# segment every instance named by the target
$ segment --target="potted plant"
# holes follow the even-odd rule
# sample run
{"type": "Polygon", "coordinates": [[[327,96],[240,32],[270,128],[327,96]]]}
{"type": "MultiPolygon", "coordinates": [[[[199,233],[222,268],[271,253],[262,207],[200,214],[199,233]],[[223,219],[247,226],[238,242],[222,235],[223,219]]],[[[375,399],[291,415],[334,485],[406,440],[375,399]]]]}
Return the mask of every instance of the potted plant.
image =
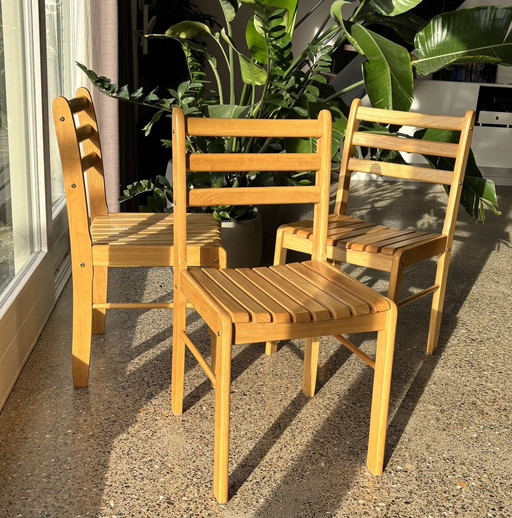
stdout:
{"type": "MultiPolygon", "coordinates": [[[[414,96],[413,75],[426,75],[456,63],[481,62],[512,64],[512,44],[506,36],[512,17],[512,8],[486,6],[440,14],[426,22],[411,12],[422,0],[362,0],[358,3],[341,0],[331,2],[330,13],[306,48],[297,57],[292,54],[292,41],[295,29],[298,0],[219,0],[224,16],[224,26],[218,32],[199,22],[185,21],[175,24],[163,34],[149,34],[148,38],[172,38],[180,43],[187,61],[190,79],[163,93],[157,88],[146,94],[140,89],[133,93],[79,64],[94,85],[107,95],[156,108],[155,114],[145,128],[147,135],[162,116],[169,116],[173,107],[180,106],[188,116],[231,118],[282,118],[315,117],[321,109],[328,108],[333,115],[333,161],[337,158],[345,130],[347,107],[342,99],[343,95],[363,85],[374,107],[409,110],[414,96]],[[364,57],[361,79],[337,91],[329,81],[333,51],[348,44],[364,57]],[[253,10],[245,28],[247,51],[233,40],[232,28],[242,7],[253,10]],[[211,52],[211,46],[217,47],[228,71],[226,85],[219,76],[217,59],[211,52]],[[387,26],[397,34],[393,41],[375,32],[375,26],[387,26]],[[215,81],[212,85],[205,81],[206,68],[211,68],[215,81]],[[239,93],[235,88],[235,78],[239,73],[244,87],[239,93]]],[[[304,139],[212,139],[200,138],[187,143],[194,151],[237,152],[285,152],[291,149],[311,150],[312,142],[304,139]]],[[[474,161],[470,159],[461,201],[468,212],[477,219],[485,219],[484,207],[498,213],[494,182],[483,178],[474,161]]],[[[297,176],[255,172],[249,175],[236,173],[191,175],[191,185],[218,187],[260,184],[264,182],[291,184],[309,182],[308,175],[297,176]]],[[[165,208],[172,197],[172,188],[163,178],[152,181],[142,181],[126,187],[123,198],[149,191],[148,205],[150,209],[165,208]]],[[[210,207],[216,218],[237,220],[244,217],[250,207],[210,207]]],[[[398,128],[383,126],[378,130],[397,135],[398,128]]],[[[446,133],[436,135],[439,140],[448,140],[453,137],[446,133]]],[[[401,156],[389,155],[386,159],[400,162],[401,156]]]]}

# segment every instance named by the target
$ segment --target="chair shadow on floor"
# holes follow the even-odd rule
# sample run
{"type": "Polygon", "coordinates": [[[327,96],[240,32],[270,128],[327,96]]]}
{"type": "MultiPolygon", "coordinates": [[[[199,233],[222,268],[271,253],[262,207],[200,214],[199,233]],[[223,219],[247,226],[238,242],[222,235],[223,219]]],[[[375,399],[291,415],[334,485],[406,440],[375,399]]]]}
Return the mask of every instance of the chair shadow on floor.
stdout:
{"type": "MultiPolygon", "coordinates": [[[[424,350],[428,330],[429,306],[427,298],[400,309],[396,341],[388,432],[386,448],[386,465],[392,456],[422,395],[427,388],[432,375],[443,355],[458,324],[458,315],[481,272],[493,252],[503,246],[510,248],[510,215],[495,216],[490,214],[485,225],[492,226],[492,232],[485,226],[477,223],[461,210],[456,233],[438,351],[432,356],[425,355],[424,350]]],[[[294,516],[301,507],[316,516],[335,512],[350,486],[351,479],[350,475],[364,465],[364,447],[366,439],[367,422],[362,423],[356,435],[348,422],[342,422],[337,419],[344,414],[344,408],[358,408],[362,414],[370,406],[371,394],[364,389],[371,384],[371,375],[368,368],[346,392],[340,395],[340,404],[325,420],[325,424],[315,433],[314,440],[301,446],[301,453],[272,493],[254,516],[261,517],[279,516],[286,518],[294,516]],[[348,448],[357,461],[347,463],[344,468],[339,459],[341,453],[323,448],[319,453],[314,446],[319,443],[327,443],[332,436],[345,439],[349,428],[351,433],[348,448]],[[323,478],[318,466],[321,460],[331,475],[325,478],[325,484],[313,483],[310,487],[304,479],[311,481],[323,478]],[[306,466],[309,473],[306,478],[296,475],[303,472],[306,466]],[[318,472],[315,477],[314,465],[318,472]]],[[[318,389],[319,393],[343,365],[350,355],[341,347],[331,355],[319,370],[318,379],[318,389]]],[[[378,285],[382,279],[387,279],[386,274],[373,270],[363,270],[349,266],[345,269],[370,286],[378,285]]],[[[430,261],[419,265],[420,271],[418,280],[431,279],[434,274],[434,264],[430,261]]],[[[362,213],[380,211],[370,200],[370,206],[362,207],[362,213]]],[[[292,421],[286,411],[282,417],[284,424],[292,421]]],[[[263,458],[264,452],[257,458],[251,457],[251,463],[255,464],[263,458]]],[[[382,186],[383,196],[390,188],[401,189],[393,186],[382,186]]],[[[426,216],[431,219],[436,210],[436,205],[426,216]]],[[[508,201],[512,194],[512,188],[505,191],[508,201]]],[[[405,206],[403,216],[406,221],[409,216],[405,206]]],[[[405,278],[403,286],[408,286],[409,279],[405,278]]],[[[358,337],[359,343],[364,342],[364,337],[358,337]]],[[[272,428],[280,428],[276,421],[272,428]]],[[[240,473],[242,468],[237,468],[234,473],[240,473]]],[[[364,188],[360,195],[364,200],[364,188]]],[[[297,401],[302,399],[298,394],[297,401]]]]}
{"type": "MultiPolygon", "coordinates": [[[[0,448],[5,464],[1,474],[3,489],[0,503],[4,504],[14,480],[22,480],[32,490],[18,498],[16,515],[33,508],[34,504],[44,500],[47,515],[101,514],[114,442],[137,421],[139,412],[152,402],[165,412],[164,420],[178,419],[171,415],[168,404],[171,320],[168,310],[118,312],[107,317],[107,335],[93,337],[93,363],[90,389],[72,389],[69,368],[70,329],[57,329],[51,319],[4,409],[0,423],[0,435],[10,438],[0,448]],[[68,467],[69,476],[64,488],[61,473],[44,477],[33,466],[48,466],[53,460],[68,467]],[[37,419],[46,421],[33,437],[26,431],[37,424],[37,419]],[[136,322],[144,321],[143,338],[137,337],[136,322]],[[50,449],[45,434],[57,438],[50,449]],[[54,374],[41,370],[51,362],[54,374]]],[[[253,517],[299,517],[301,506],[311,514],[321,516],[338,509],[355,476],[364,469],[372,373],[365,368],[353,383],[348,386],[314,435],[298,446],[282,478],[272,484],[269,494],[253,517]]],[[[456,235],[456,244],[451,264],[439,350],[433,357],[426,357],[423,351],[427,333],[428,305],[421,302],[402,308],[399,317],[387,447],[388,460],[392,455],[447,346],[458,347],[449,341],[458,323],[458,315],[481,271],[498,245],[509,247],[510,215],[490,216],[485,226],[475,224],[461,210],[456,235]]],[[[312,399],[304,397],[297,382],[297,391],[270,426],[263,430],[240,462],[236,463],[230,477],[231,490],[244,495],[243,487],[288,428],[303,418],[300,414],[313,410],[336,376],[342,376],[349,354],[341,347],[322,359],[318,377],[318,394],[312,399]]],[[[234,357],[233,376],[238,377],[263,354],[263,344],[255,344],[242,350],[234,357]]],[[[188,388],[186,406],[191,407],[212,390],[206,377],[197,386],[188,388]]],[[[70,320],[69,288],[56,310],[58,325],[70,320]]],[[[381,273],[366,271],[359,274],[368,285],[379,285],[381,273]]],[[[133,292],[143,292],[148,282],[145,276],[141,276],[129,286],[133,292]]],[[[302,350],[295,341],[280,345],[301,358],[302,350]]],[[[113,274],[113,289],[123,290],[121,277],[113,274]]],[[[506,197],[510,206],[512,192],[510,188],[506,197]]],[[[165,294],[154,299],[169,298],[168,288],[165,294]]],[[[206,355],[208,342],[203,341],[206,355]]],[[[265,362],[277,361],[271,356],[265,362]]],[[[368,208],[361,202],[362,212],[368,208]]]]}

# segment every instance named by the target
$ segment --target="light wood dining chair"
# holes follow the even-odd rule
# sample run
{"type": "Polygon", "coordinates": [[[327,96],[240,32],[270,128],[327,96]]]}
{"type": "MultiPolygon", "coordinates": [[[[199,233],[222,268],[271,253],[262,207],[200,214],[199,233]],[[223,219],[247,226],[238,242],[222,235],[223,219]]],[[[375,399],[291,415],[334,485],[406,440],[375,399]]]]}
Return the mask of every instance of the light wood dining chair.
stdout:
{"type": "MultiPolygon", "coordinates": [[[[121,303],[107,302],[107,289],[108,267],[173,266],[173,215],[152,213],[109,213],[107,208],[100,139],[93,103],[89,90],[79,87],[74,98],[69,100],[64,97],[55,98],[53,104],[54,123],[61,157],[66,197],[70,239],[73,288],[72,364],[74,386],[88,386],[91,343],[91,334],[104,334],[106,310],[118,308],[173,308],[173,302],[143,303],[121,303]]],[[[218,267],[226,265],[226,254],[221,245],[219,225],[210,214],[187,214],[190,231],[186,246],[190,265],[218,267]]]]}
{"type": "MultiPolygon", "coordinates": [[[[433,294],[427,348],[427,353],[432,354],[437,348],[453,239],[463,180],[471,142],[475,113],[471,110],[467,111],[464,117],[444,116],[386,110],[363,107],[359,99],[355,99],[352,104],[343,147],[339,181],[334,212],[329,216],[327,246],[327,257],[337,263],[348,263],[390,272],[388,295],[399,307],[426,295],[433,294]],[[352,171],[421,182],[441,184],[450,187],[442,229],[437,233],[411,228],[392,228],[386,225],[370,222],[347,215],[350,181],[352,171]],[[376,122],[387,125],[410,126],[460,132],[458,143],[439,142],[377,134],[370,131],[359,131],[360,121],[376,122]],[[356,157],[358,147],[400,151],[427,155],[432,159],[443,157],[453,158],[453,168],[449,171],[420,166],[401,164],[356,157]],[[437,269],[433,285],[401,300],[401,285],[404,268],[433,257],[437,257],[437,269]]],[[[285,264],[287,249],[311,254],[314,250],[313,233],[313,219],[281,225],[277,233],[274,264],[285,264]]],[[[275,352],[277,343],[267,343],[267,354],[275,352]]]]}
{"type": "Polygon", "coordinates": [[[318,336],[334,335],[375,369],[367,460],[368,467],[375,474],[382,473],[396,320],[396,307],[394,303],[326,262],[326,246],[331,157],[331,117],[328,111],[323,110],[317,120],[270,120],[185,118],[182,109],[174,109],[173,114],[173,178],[175,202],[175,277],[172,376],[172,411],[179,416],[183,410],[185,347],[189,349],[210,379],[215,390],[214,495],[220,503],[228,501],[228,475],[231,367],[233,345],[283,339],[306,338],[303,390],[306,395],[313,396],[315,389],[319,345],[318,336]],[[186,241],[190,228],[186,216],[187,206],[242,204],[267,204],[290,203],[309,203],[314,205],[313,242],[312,257],[309,261],[271,267],[229,269],[189,268],[186,251],[186,241]],[[210,137],[310,137],[318,139],[316,153],[242,154],[187,154],[185,142],[189,136],[210,137]],[[285,187],[253,187],[222,189],[187,189],[186,174],[193,171],[255,171],[316,171],[316,185],[285,187]],[[216,341],[210,364],[187,333],[186,302],[191,304],[209,328],[216,341]],[[374,331],[378,334],[375,360],[363,353],[340,334],[374,331]]]}

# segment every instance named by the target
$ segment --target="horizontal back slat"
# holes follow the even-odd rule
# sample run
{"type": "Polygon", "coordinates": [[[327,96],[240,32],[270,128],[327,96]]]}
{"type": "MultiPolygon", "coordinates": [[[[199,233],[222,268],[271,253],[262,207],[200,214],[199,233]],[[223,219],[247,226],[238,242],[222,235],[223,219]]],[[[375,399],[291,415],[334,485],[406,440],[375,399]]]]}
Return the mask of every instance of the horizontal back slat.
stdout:
{"type": "Polygon", "coordinates": [[[252,205],[260,203],[271,204],[314,203],[320,202],[320,188],[316,186],[285,186],[283,187],[260,187],[222,188],[191,189],[188,193],[187,205],[194,206],[229,205],[252,205]]]}
{"type": "Polygon", "coordinates": [[[393,150],[430,155],[455,158],[458,151],[458,145],[453,143],[436,142],[416,139],[373,134],[368,132],[354,132],[352,144],[360,146],[371,147],[389,150],[393,150]]]}
{"type": "Polygon", "coordinates": [[[100,162],[99,156],[96,153],[92,152],[94,153],[90,153],[84,157],[83,157],[81,161],[82,165],[82,169],[84,172],[88,170],[97,166],[100,162]]]}
{"type": "Polygon", "coordinates": [[[275,120],[233,119],[187,118],[186,122],[187,126],[186,131],[187,135],[202,136],[258,137],[320,137],[322,134],[322,128],[319,120],[294,120],[292,125],[288,120],[275,120]]]}
{"type": "Polygon", "coordinates": [[[86,110],[90,103],[89,99],[85,97],[75,97],[77,98],[70,99],[69,102],[70,108],[72,113],[75,113],[86,110]]]}
{"type": "Polygon", "coordinates": [[[386,162],[381,162],[361,159],[351,158],[348,164],[348,171],[360,172],[405,179],[425,182],[439,184],[451,185],[453,181],[453,172],[424,167],[420,167],[386,162]]]}
{"type": "Polygon", "coordinates": [[[436,128],[461,131],[463,126],[463,118],[461,117],[432,115],[419,113],[395,111],[364,107],[360,106],[357,111],[357,119],[372,122],[379,122],[389,124],[393,124],[422,127],[427,128],[436,128]]]}
{"type": "Polygon", "coordinates": [[[320,155],[312,153],[278,153],[272,154],[256,153],[252,154],[232,153],[211,153],[203,154],[199,153],[195,154],[187,155],[187,171],[194,171],[218,172],[227,171],[295,171],[318,170],[321,166],[321,162],[320,155]]]}
{"type": "Polygon", "coordinates": [[[78,141],[81,142],[92,137],[94,135],[95,131],[91,125],[89,124],[85,124],[85,125],[78,127],[76,131],[78,141]]]}

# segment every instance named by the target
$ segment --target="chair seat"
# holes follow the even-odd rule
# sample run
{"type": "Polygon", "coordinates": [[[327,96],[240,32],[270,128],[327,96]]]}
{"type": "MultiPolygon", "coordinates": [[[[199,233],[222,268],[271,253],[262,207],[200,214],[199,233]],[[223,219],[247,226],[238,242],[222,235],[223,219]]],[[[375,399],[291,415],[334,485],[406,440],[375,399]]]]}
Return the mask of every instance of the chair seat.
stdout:
{"type": "MultiPolygon", "coordinates": [[[[91,234],[94,265],[125,266],[173,266],[174,262],[173,251],[173,226],[174,218],[173,214],[163,213],[114,213],[94,218],[91,224],[91,234]]],[[[191,265],[205,265],[214,263],[219,254],[218,250],[221,246],[221,232],[219,222],[214,219],[211,214],[187,214],[188,223],[187,248],[188,260],[191,265]]]]}
{"type": "Polygon", "coordinates": [[[389,300],[326,262],[308,261],[300,263],[293,263],[268,267],[229,269],[220,269],[208,268],[187,270],[184,275],[189,276],[221,306],[229,313],[233,323],[276,323],[299,322],[320,322],[386,311],[390,309],[389,300]]]}
{"type": "MultiPolygon", "coordinates": [[[[363,220],[343,215],[333,215],[329,216],[327,245],[329,246],[371,253],[377,253],[391,256],[402,248],[413,244],[417,245],[423,242],[442,237],[442,234],[423,232],[412,229],[398,229],[367,222],[363,220]]],[[[288,224],[282,227],[283,231],[312,240],[313,224],[313,219],[288,224]]]]}
{"type": "MultiPolygon", "coordinates": [[[[94,218],[91,225],[91,237],[94,245],[127,245],[127,244],[168,246],[173,244],[173,227],[174,215],[166,213],[153,213],[149,214],[139,213],[113,213],[108,215],[94,218]]],[[[201,245],[201,243],[216,244],[220,246],[221,242],[220,229],[218,222],[209,214],[188,214],[188,243],[201,245]]]]}

